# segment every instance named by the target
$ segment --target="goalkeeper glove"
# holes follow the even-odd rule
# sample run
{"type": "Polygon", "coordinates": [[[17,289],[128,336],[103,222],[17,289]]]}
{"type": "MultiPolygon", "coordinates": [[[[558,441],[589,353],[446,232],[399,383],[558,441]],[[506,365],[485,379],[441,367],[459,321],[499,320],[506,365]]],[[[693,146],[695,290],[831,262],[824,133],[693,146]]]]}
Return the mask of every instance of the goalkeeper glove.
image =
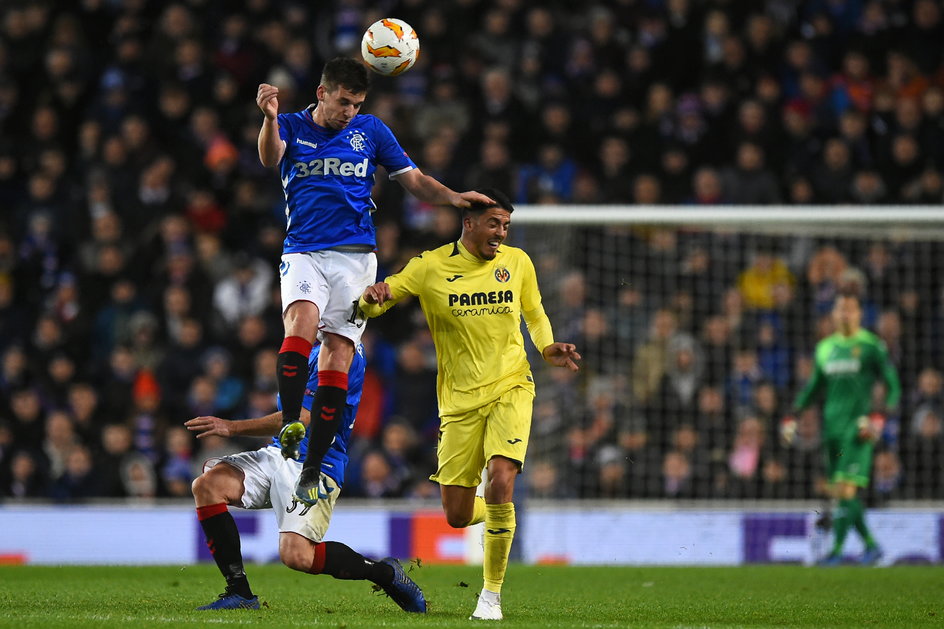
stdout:
{"type": "Polygon", "coordinates": [[[795,440],[797,432],[797,419],[792,415],[788,415],[781,420],[780,431],[780,435],[784,444],[788,445],[792,445],[795,440]]]}
{"type": "Polygon", "coordinates": [[[880,438],[884,429],[886,418],[882,413],[874,412],[867,415],[860,416],[858,420],[858,435],[860,440],[865,441],[875,441],[880,438]]]}

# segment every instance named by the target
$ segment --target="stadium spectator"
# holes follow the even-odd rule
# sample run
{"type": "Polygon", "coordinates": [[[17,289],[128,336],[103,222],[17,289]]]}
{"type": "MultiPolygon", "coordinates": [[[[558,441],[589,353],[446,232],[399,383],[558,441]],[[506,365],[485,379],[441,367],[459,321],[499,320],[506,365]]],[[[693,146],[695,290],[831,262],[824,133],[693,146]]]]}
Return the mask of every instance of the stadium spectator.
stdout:
{"type": "MultiPolygon", "coordinates": [[[[49,407],[62,405],[75,381],[94,390],[99,410],[76,421],[80,437],[94,447],[103,424],[138,416],[133,391],[138,373],[181,358],[175,340],[189,318],[203,325],[192,356],[223,346],[232,355],[231,374],[245,390],[270,391],[269,354],[283,325],[271,291],[221,325],[211,318],[215,298],[239,253],[275,265],[281,250],[285,197],[255,157],[258,127],[246,104],[259,81],[279,78],[286,106],[303,107],[312,99],[304,93],[326,58],[352,50],[368,13],[354,7],[321,38],[300,35],[331,11],[300,4],[272,6],[262,20],[255,4],[222,3],[218,12],[187,2],[158,7],[143,17],[138,3],[3,4],[0,16],[0,208],[0,305],[0,408],[16,431],[15,450],[41,444],[49,407]],[[38,390],[37,430],[20,431],[26,386],[38,390]]],[[[519,163],[537,168],[530,201],[689,203],[698,206],[734,202],[939,204],[944,193],[944,69],[939,48],[944,20],[939,2],[803,2],[794,11],[781,1],[707,3],[602,3],[585,12],[561,3],[542,7],[490,2],[443,8],[427,0],[399,4],[423,38],[423,61],[395,82],[380,82],[370,106],[392,124],[411,153],[431,145],[467,181],[509,189],[522,178],[519,163]],[[487,60],[455,51],[481,49],[487,60]],[[555,146],[540,160],[543,144],[555,146]]],[[[702,378],[716,391],[731,375],[733,339],[757,341],[758,362],[783,399],[808,361],[811,338],[830,329],[824,318],[852,263],[866,274],[861,297],[888,338],[904,379],[916,389],[925,372],[941,370],[939,244],[890,243],[844,235],[777,235],[796,284],[775,283],[761,306],[739,290],[737,275],[750,268],[739,237],[700,234],[694,247],[686,230],[608,230],[534,257],[552,283],[560,266],[581,274],[566,320],[576,333],[589,310],[602,312],[615,338],[610,356],[635,357],[653,312],[672,309],[678,330],[697,332],[705,357],[702,378]],[[787,354],[794,367],[786,381],[778,365],[787,354]]],[[[587,402],[582,383],[534,373],[543,390],[556,389],[546,409],[535,406],[535,445],[561,452],[571,416],[587,402]]],[[[380,236],[378,254],[389,273],[399,269],[422,238],[439,238],[449,229],[417,235],[406,230],[403,196],[379,185],[374,196],[390,236],[380,236]]],[[[903,416],[899,485],[889,496],[912,497],[922,483],[906,453],[911,421],[921,403],[909,404],[903,416]]],[[[145,415],[172,417],[202,366],[197,358],[145,415]]],[[[392,356],[414,337],[413,311],[407,309],[376,325],[392,356]]],[[[793,485],[813,487],[817,463],[792,447],[781,458],[793,485]]],[[[660,377],[666,366],[647,348],[635,365],[618,366],[634,387],[650,368],[660,377]]],[[[398,369],[390,366],[378,389],[390,399],[398,369]]],[[[658,493],[663,452],[652,440],[658,464],[647,478],[658,493]]],[[[397,409],[379,404],[377,427],[397,409]]],[[[165,448],[160,430],[154,432],[155,453],[165,448]]],[[[888,478],[895,477],[892,451],[888,452],[888,478]]],[[[695,493],[712,492],[701,480],[695,493]]]]}
{"type": "Polygon", "coordinates": [[[765,247],[761,246],[753,254],[751,266],[738,277],[737,284],[743,298],[745,308],[769,310],[774,307],[774,287],[780,284],[793,284],[795,280],[793,276],[782,259],[774,252],[765,247]]]}
{"type": "Polygon", "coordinates": [[[88,448],[82,445],[76,444],[68,451],[63,472],[59,477],[53,479],[50,488],[50,496],[58,502],[70,502],[81,501],[100,496],[102,492],[100,475],[95,467],[92,456],[88,448]]]}
{"type": "Polygon", "coordinates": [[[673,450],[667,452],[663,460],[662,471],[663,486],[659,497],[678,499],[695,497],[697,492],[696,485],[691,464],[684,454],[673,450]]]}
{"type": "Polygon", "coordinates": [[[26,450],[18,450],[11,455],[9,478],[5,480],[2,495],[6,497],[17,499],[42,498],[47,496],[47,490],[48,478],[42,469],[36,455],[26,450]]]}
{"type": "Polygon", "coordinates": [[[105,425],[102,431],[102,436],[99,451],[96,456],[99,464],[99,471],[102,481],[102,496],[111,498],[126,497],[126,493],[122,477],[122,470],[127,464],[130,457],[134,456],[132,446],[132,434],[127,425],[119,423],[105,425]]]}
{"type": "Polygon", "coordinates": [[[677,334],[677,318],[670,310],[662,309],[654,312],[647,340],[636,349],[631,369],[631,386],[634,402],[641,405],[645,405],[653,402],[668,367],[670,342],[677,334]]]}

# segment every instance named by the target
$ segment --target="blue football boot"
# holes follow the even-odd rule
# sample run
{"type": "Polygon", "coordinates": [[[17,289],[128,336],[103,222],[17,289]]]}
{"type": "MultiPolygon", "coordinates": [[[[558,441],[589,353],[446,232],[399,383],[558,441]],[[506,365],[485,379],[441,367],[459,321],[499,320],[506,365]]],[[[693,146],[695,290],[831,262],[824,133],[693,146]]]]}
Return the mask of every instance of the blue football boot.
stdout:
{"type": "Polygon", "coordinates": [[[397,559],[388,556],[379,562],[389,565],[393,568],[394,576],[392,582],[386,586],[381,586],[384,592],[405,611],[416,613],[426,613],[427,607],[424,595],[419,587],[406,573],[397,559]]]}

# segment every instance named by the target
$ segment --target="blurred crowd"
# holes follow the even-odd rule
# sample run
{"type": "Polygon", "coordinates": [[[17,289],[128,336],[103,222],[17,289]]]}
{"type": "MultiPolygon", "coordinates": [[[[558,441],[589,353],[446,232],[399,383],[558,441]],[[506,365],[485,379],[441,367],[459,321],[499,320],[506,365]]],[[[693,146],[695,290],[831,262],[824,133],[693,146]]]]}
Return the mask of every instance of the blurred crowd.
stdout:
{"type": "Polygon", "coordinates": [[[877,445],[870,498],[875,505],[897,499],[939,499],[944,497],[944,378],[944,284],[935,270],[944,258],[944,243],[915,239],[893,243],[880,237],[757,235],[730,232],[657,229],[584,229],[575,236],[558,228],[527,225],[517,234],[533,250],[542,251],[538,264],[549,270],[563,269],[545,291],[545,303],[559,336],[575,341],[585,356],[580,374],[541,370],[531,443],[529,476],[535,496],[675,498],[815,498],[823,493],[825,478],[819,410],[814,406],[798,416],[798,438],[790,446],[781,441],[778,427],[811,374],[815,342],[835,332],[831,306],[838,293],[857,293],[862,303],[863,327],[875,332],[886,344],[903,383],[904,398],[898,408],[884,408],[884,384],[877,384],[872,396],[874,410],[886,413],[889,420],[877,445]]]}
{"type": "MultiPolygon", "coordinates": [[[[299,110],[312,101],[322,62],[338,54],[357,54],[364,26],[389,14],[415,26],[423,51],[415,68],[395,79],[377,77],[365,110],[384,118],[423,170],[458,190],[490,185],[509,191],[518,203],[624,204],[939,203],[944,199],[944,11],[936,0],[615,0],[592,2],[502,0],[297,2],[269,0],[8,0],[0,5],[0,496],[56,498],[187,496],[205,457],[261,445],[262,440],[195,440],[180,424],[192,416],[254,417],[274,410],[276,353],[282,334],[276,269],[283,239],[284,202],[277,174],[260,166],[255,147],[261,116],[253,97],[260,81],[280,86],[280,111],[299,110]]],[[[535,257],[557,338],[577,342],[588,363],[579,377],[542,371],[526,485],[534,495],[554,497],[811,497],[822,483],[816,411],[803,415],[797,447],[783,448],[776,441],[775,421],[808,374],[811,345],[829,330],[827,307],[839,283],[856,283],[867,306],[866,324],[885,338],[902,373],[907,400],[887,431],[875,463],[874,498],[942,498],[942,316],[939,244],[781,237],[767,240],[685,230],[584,229],[561,242],[533,227],[520,235],[535,257]]],[[[370,364],[345,495],[430,497],[436,427],[435,362],[429,337],[414,304],[372,321],[364,338],[370,364]]],[[[381,278],[419,250],[454,239],[459,225],[455,212],[421,204],[381,177],[375,190],[381,278]]]]}

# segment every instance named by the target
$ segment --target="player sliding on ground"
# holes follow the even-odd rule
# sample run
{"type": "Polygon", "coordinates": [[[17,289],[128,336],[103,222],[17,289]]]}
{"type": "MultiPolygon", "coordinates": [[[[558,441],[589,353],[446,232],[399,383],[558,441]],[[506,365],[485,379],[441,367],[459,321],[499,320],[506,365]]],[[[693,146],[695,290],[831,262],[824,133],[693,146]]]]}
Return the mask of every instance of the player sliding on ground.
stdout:
{"type": "MultiPolygon", "coordinates": [[[[325,490],[314,506],[299,503],[292,494],[308,443],[307,434],[299,444],[300,455],[285,460],[277,437],[264,448],[206,461],[203,474],[193,482],[193,493],[199,519],[215,561],[226,580],[226,591],[215,601],[197,609],[204,610],[259,608],[259,601],[250,588],[243,566],[238,529],[226,505],[254,509],[273,508],[279,527],[279,553],[281,561],[292,569],[312,574],[327,574],[339,579],[368,580],[378,585],[405,611],[426,613],[426,602],[420,588],[408,577],[396,559],[369,560],[342,543],[323,540],[344,480],[345,469],[348,462],[347,448],[361,396],[366,362],[359,345],[352,360],[345,407],[333,441],[322,462],[320,486],[325,490]]],[[[185,422],[185,426],[199,436],[270,436],[278,433],[282,425],[282,411],[259,418],[233,421],[211,416],[198,417],[185,422]]],[[[318,376],[317,370],[312,368],[300,418],[307,427],[318,376]]],[[[317,366],[320,345],[316,345],[310,353],[309,364],[317,366]]]]}
{"type": "MultiPolygon", "coordinates": [[[[829,496],[838,501],[838,507],[832,517],[834,544],[830,553],[820,561],[820,565],[839,565],[842,560],[842,549],[850,526],[854,527],[866,546],[860,562],[872,566],[881,559],[882,552],[865,522],[865,510],[857,490],[868,486],[875,442],[880,437],[884,424],[884,415],[871,412],[872,390],[875,383],[882,378],[886,387],[885,413],[893,411],[898,403],[901,392],[899,380],[884,343],[873,333],[860,328],[862,310],[856,295],[840,295],[832,310],[837,332],[818,343],[815,350],[813,375],[794,403],[794,412],[798,413],[811,404],[815,395],[824,394],[822,416],[829,496]]],[[[792,416],[785,419],[782,425],[784,441],[791,442],[796,432],[796,421],[792,416]]]]}
{"type": "Polygon", "coordinates": [[[462,234],[459,240],[413,258],[401,272],[367,288],[359,304],[364,315],[375,318],[409,295],[418,296],[434,340],[437,358],[437,392],[441,421],[437,471],[430,478],[440,484],[442,502],[448,523],[457,529],[485,521],[484,554],[484,584],[472,619],[500,620],[502,615],[500,595],[516,523],[512,497],[515,480],[524,462],[530,432],[534,387],[520,329],[521,316],[525,319],[532,341],[547,362],[576,371],[579,357],[574,345],[554,341],[551,326],[542,305],[533,264],[524,251],[503,244],[511,221],[512,206],[505,195],[491,188],[478,191],[497,203],[475,205],[462,211],[462,234]],[[487,477],[484,500],[475,493],[487,464],[487,477]]]}

